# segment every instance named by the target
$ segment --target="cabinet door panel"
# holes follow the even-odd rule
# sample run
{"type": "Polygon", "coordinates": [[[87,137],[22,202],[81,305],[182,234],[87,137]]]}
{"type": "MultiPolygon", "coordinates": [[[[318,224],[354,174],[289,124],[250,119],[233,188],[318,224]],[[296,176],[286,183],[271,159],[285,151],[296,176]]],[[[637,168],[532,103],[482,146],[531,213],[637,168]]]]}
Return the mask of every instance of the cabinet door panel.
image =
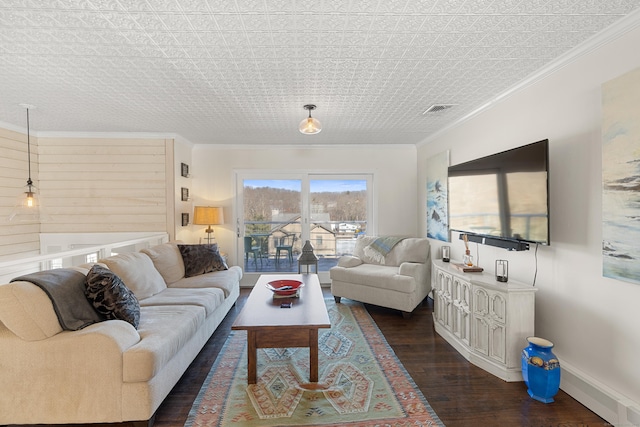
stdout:
{"type": "Polygon", "coordinates": [[[506,363],[506,330],[505,326],[498,323],[494,323],[491,327],[490,342],[490,351],[489,356],[493,359],[498,361],[502,363],[506,363]]]}
{"type": "Polygon", "coordinates": [[[453,303],[455,316],[453,327],[453,331],[455,335],[468,345],[469,343],[469,317],[470,309],[469,305],[470,299],[470,290],[471,286],[469,282],[464,281],[457,277],[453,278],[454,299],[453,303]]]}
{"type": "Polygon", "coordinates": [[[507,311],[506,309],[507,303],[505,298],[503,294],[497,293],[492,293],[490,296],[490,314],[492,319],[503,324],[507,323],[506,322],[506,315],[507,311]]]}
{"type": "Polygon", "coordinates": [[[462,282],[462,291],[460,305],[462,319],[461,320],[461,329],[460,334],[461,338],[465,344],[470,345],[470,321],[471,299],[471,284],[467,282],[462,282]]]}
{"type": "Polygon", "coordinates": [[[474,315],[483,316],[487,315],[489,312],[489,296],[486,290],[479,288],[474,288],[473,305],[473,311],[474,315]]]}
{"type": "Polygon", "coordinates": [[[482,317],[474,316],[472,321],[473,327],[473,341],[472,345],[475,350],[483,354],[488,355],[489,353],[489,325],[486,320],[482,317]]]}
{"type": "Polygon", "coordinates": [[[454,319],[453,310],[453,303],[452,294],[453,290],[452,277],[451,275],[446,274],[443,276],[444,294],[445,313],[444,315],[445,327],[451,332],[453,328],[453,317],[454,319]]]}

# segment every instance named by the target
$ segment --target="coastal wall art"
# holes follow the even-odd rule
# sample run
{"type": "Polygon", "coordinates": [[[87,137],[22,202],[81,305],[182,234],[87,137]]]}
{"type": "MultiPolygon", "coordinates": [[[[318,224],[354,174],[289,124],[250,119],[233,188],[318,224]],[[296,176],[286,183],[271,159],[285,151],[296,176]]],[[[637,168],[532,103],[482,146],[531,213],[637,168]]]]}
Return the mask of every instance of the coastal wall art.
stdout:
{"type": "Polygon", "coordinates": [[[431,157],[427,161],[427,218],[427,237],[447,242],[449,241],[448,218],[448,188],[447,181],[448,177],[449,155],[449,151],[447,150],[431,157]]]}
{"type": "Polygon", "coordinates": [[[602,246],[603,258],[603,276],[640,284],[640,206],[640,67],[602,85],[602,192],[603,242],[602,246]]]}

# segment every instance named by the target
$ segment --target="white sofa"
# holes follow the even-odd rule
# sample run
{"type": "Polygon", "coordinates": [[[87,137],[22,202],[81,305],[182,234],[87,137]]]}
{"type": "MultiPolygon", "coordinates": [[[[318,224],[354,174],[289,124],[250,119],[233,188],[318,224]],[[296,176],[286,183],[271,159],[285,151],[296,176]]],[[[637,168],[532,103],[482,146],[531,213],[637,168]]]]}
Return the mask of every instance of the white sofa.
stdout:
{"type": "MultiPolygon", "coordinates": [[[[119,277],[134,294],[139,302],[139,324],[137,329],[125,320],[108,320],[95,323],[78,330],[63,330],[49,298],[41,288],[27,281],[16,281],[0,286],[0,411],[0,424],[29,424],[98,423],[152,420],[154,413],[235,303],[239,295],[239,283],[243,273],[240,267],[234,266],[224,270],[186,277],[182,255],[174,241],[137,252],[119,254],[99,261],[119,277]]],[[[76,268],[86,275],[88,269],[76,268]]]]}
{"type": "Polygon", "coordinates": [[[384,255],[372,249],[372,245],[379,237],[371,236],[360,236],[356,242],[353,256],[342,256],[338,261],[338,265],[330,269],[331,291],[335,299],[339,303],[342,297],[380,306],[400,310],[406,318],[427,296],[431,290],[431,266],[430,245],[427,238],[405,238],[396,243],[389,252],[384,255]]]}

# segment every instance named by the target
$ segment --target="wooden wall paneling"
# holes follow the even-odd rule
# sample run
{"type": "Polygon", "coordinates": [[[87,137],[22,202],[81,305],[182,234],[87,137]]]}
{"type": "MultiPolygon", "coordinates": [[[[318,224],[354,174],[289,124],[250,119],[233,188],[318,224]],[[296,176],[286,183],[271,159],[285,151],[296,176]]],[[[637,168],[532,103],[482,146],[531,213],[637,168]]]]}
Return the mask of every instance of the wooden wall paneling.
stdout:
{"type": "MultiPolygon", "coordinates": [[[[24,190],[28,175],[28,165],[27,138],[25,134],[5,129],[0,129],[0,259],[11,258],[24,255],[34,255],[39,253],[39,239],[40,225],[10,222],[6,221],[14,208],[19,194],[24,190]]],[[[37,138],[31,137],[31,177],[38,188],[38,153],[37,138]]]]}
{"type": "Polygon", "coordinates": [[[41,144],[41,186],[48,202],[48,212],[52,218],[52,223],[42,224],[43,232],[61,233],[70,232],[96,232],[167,231],[167,206],[166,185],[167,180],[165,139],[155,139],[43,138],[41,144]]]}

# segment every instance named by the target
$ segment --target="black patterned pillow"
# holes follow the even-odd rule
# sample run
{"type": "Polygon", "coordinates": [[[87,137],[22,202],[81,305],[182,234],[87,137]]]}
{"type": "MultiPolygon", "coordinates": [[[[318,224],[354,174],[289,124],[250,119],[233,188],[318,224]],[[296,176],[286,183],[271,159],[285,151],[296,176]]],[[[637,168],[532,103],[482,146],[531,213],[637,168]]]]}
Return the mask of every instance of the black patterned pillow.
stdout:
{"type": "Polygon", "coordinates": [[[190,277],[214,271],[228,270],[228,266],[223,258],[219,253],[217,244],[187,245],[179,245],[178,246],[184,262],[185,270],[185,277],[190,277]]]}
{"type": "Polygon", "coordinates": [[[115,273],[108,269],[99,265],[94,265],[87,274],[85,286],[85,294],[88,300],[91,302],[98,313],[108,320],[114,319],[127,321],[137,329],[140,321],[140,307],[139,302],[134,294],[115,273]]]}

